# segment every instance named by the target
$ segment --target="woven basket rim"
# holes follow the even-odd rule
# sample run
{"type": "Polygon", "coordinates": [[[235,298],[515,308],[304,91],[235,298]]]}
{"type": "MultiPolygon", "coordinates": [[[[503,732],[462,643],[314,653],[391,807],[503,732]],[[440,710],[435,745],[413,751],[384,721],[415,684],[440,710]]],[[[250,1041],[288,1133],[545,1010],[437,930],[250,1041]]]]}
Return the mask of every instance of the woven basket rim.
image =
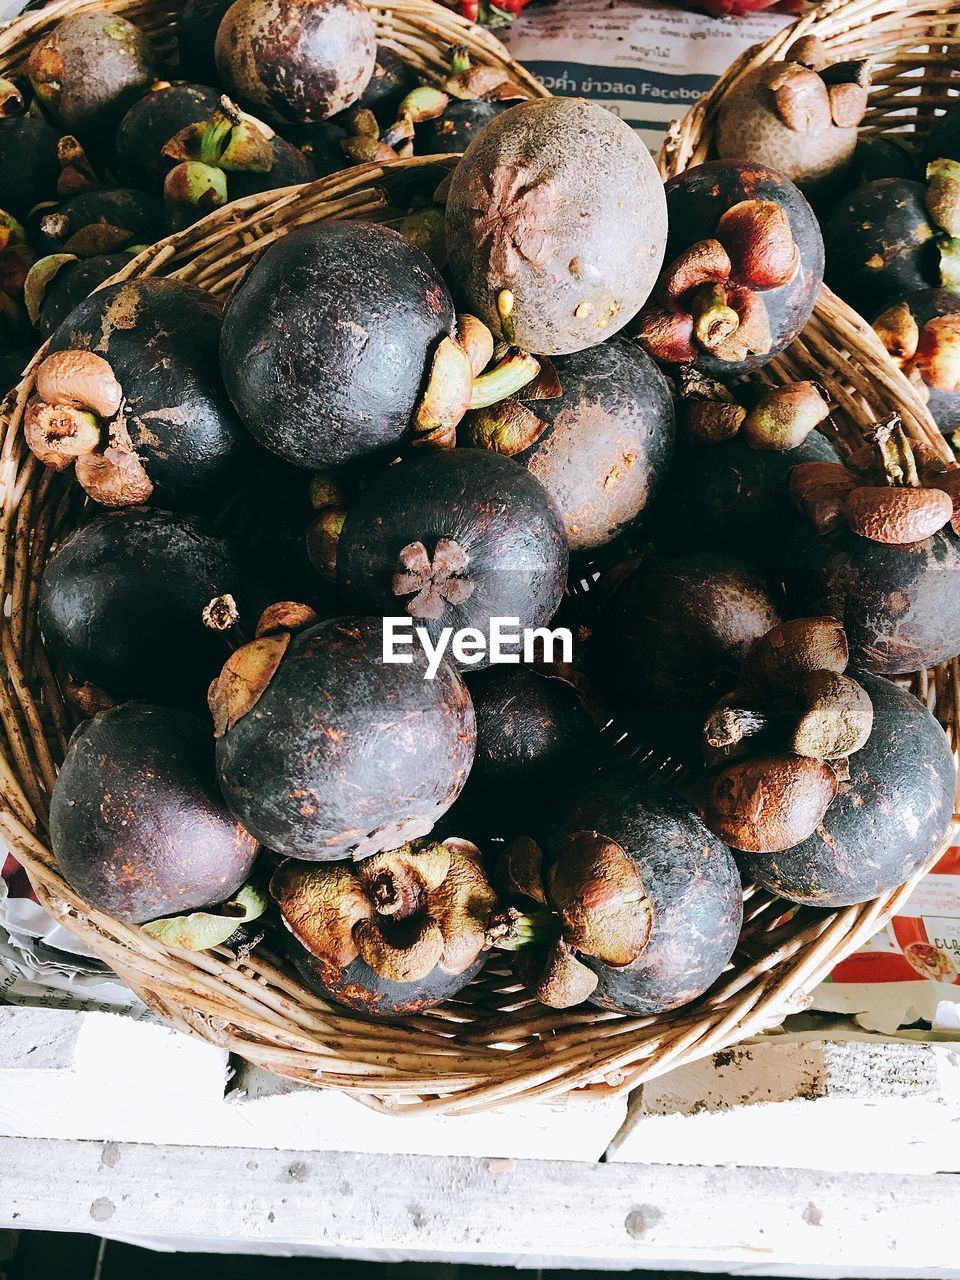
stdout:
{"type": "MultiPolygon", "coordinates": [[[[45,803],[69,726],[35,630],[38,575],[50,545],[67,519],[70,487],[41,467],[24,448],[19,424],[41,349],[0,419],[0,471],[5,499],[0,514],[0,561],[15,604],[10,618],[0,618],[0,650],[10,676],[0,687],[0,834],[23,861],[38,895],[53,915],[84,940],[154,1010],[174,1025],[289,1078],[345,1091],[386,1112],[468,1114],[513,1102],[552,1098],[577,1090],[589,1097],[615,1093],[778,1024],[805,1001],[805,993],[903,904],[918,877],[874,902],[830,911],[797,909],[755,888],[748,888],[739,961],[702,1000],[662,1018],[621,1015],[590,1008],[557,1013],[534,1004],[505,964],[493,959],[461,1000],[395,1024],[376,1023],[318,1000],[260,949],[241,962],[223,952],[182,954],[84,905],[60,876],[44,839],[45,803]]],[[[223,295],[266,238],[322,216],[375,216],[389,204],[389,191],[415,180],[433,180],[456,162],[450,156],[366,165],[307,185],[252,197],[217,211],[193,227],[143,251],[116,279],[154,273],[192,280],[223,295]]],[[[823,374],[851,421],[859,421],[894,403],[915,435],[926,436],[931,423],[880,361],[887,356],[853,313],[827,292],[808,331],[769,371],[771,376],[791,380],[798,369],[836,362],[823,374]]],[[[955,665],[916,676],[914,690],[928,706],[949,707],[954,747],[959,684],[955,665]]],[[[426,0],[397,0],[392,9],[423,10],[426,0]]]]}

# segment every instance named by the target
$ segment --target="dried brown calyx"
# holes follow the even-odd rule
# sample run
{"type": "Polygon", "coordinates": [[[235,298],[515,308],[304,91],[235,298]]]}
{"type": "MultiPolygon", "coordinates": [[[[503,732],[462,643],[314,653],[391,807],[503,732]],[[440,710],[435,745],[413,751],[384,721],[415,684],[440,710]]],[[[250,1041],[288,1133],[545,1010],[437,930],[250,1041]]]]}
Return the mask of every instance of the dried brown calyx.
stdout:
{"type": "Polygon", "coordinates": [[[15,324],[19,321],[19,300],[24,295],[26,281],[35,260],[23,226],[11,215],[0,209],[0,319],[4,313],[9,313],[15,324]]]}
{"type": "Polygon", "coordinates": [[[526,914],[513,913],[492,937],[493,944],[506,949],[530,948],[532,983],[537,999],[550,1007],[565,1008],[584,1002],[596,987],[598,978],[585,959],[612,967],[625,967],[639,959],[648,942],[652,925],[652,906],[634,862],[621,845],[606,835],[593,831],[572,832],[560,846],[554,862],[547,868],[540,846],[527,836],[514,841],[505,851],[498,871],[501,883],[509,896],[531,899],[533,910],[526,914]]]}
{"type": "Polygon", "coordinates": [[[316,958],[341,972],[360,959],[380,978],[395,982],[415,982],[425,979],[438,967],[447,974],[463,974],[485,950],[497,902],[481,866],[477,848],[465,840],[434,841],[422,839],[356,862],[307,865],[290,861],[281,865],[272,878],[270,891],[291,934],[316,958]]]}
{"type": "Polygon", "coordinates": [[[381,162],[412,155],[414,130],[412,118],[401,116],[388,133],[382,137],[379,124],[373,112],[367,108],[356,108],[346,116],[350,132],[340,143],[344,155],[353,163],[381,162]]]}
{"type": "Polygon", "coordinates": [[[87,350],[65,350],[48,355],[37,368],[34,396],[29,400],[24,417],[24,435],[27,445],[45,465],[60,471],[75,463],[77,480],[92,499],[112,508],[144,503],[154,488],[130,440],[123,412],[123,391],[106,359],[87,350]]]}
{"type": "Polygon", "coordinates": [[[821,462],[800,463],[791,469],[788,479],[788,493],[791,499],[819,535],[826,535],[840,527],[844,523],[846,501],[850,492],[860,484],[858,477],[841,463],[821,462]]]}
{"type": "Polygon", "coordinates": [[[97,174],[89,160],[83,147],[77,138],[72,135],[64,135],[59,140],[57,146],[57,158],[60,169],[57,182],[56,192],[59,197],[67,197],[96,188],[99,184],[97,174]]]}
{"type": "Polygon", "coordinates": [[[723,766],[704,785],[700,811],[707,826],[733,848],[758,854],[784,851],[807,839],[818,827],[849,770],[844,760],[865,745],[873,728],[873,704],[865,689],[844,673],[850,652],[842,625],[831,617],[794,619],[780,624],[755,643],[742,665],[738,689],[718,704],[704,726],[704,754],[708,767],[723,766]]]}
{"type": "Polygon", "coordinates": [[[838,779],[829,765],[817,759],[789,754],[752,758],[732,763],[709,781],[701,808],[704,823],[721,839],[735,849],[756,854],[779,852],[790,848],[810,837],[819,825],[838,790],[838,779]]]}
{"type": "MultiPolygon", "coordinates": [[[[230,654],[220,673],[212,682],[208,691],[208,704],[213,721],[215,738],[220,738],[254,707],[268,687],[282,660],[294,633],[311,625],[318,620],[318,615],[307,606],[292,602],[281,602],[267,608],[259,619],[253,640],[241,645],[230,654]]],[[[221,605],[225,597],[218,597],[206,607],[220,613],[221,607],[229,614],[229,605],[221,605]]]]}
{"type": "Polygon", "coordinates": [[[692,440],[702,444],[716,444],[733,438],[739,431],[747,415],[747,410],[737,402],[732,392],[721,382],[705,377],[692,368],[686,367],[680,369],[677,379],[677,387],[681,406],[680,421],[686,433],[692,440]]]}
{"type": "Polygon", "coordinates": [[[921,482],[913,447],[898,415],[893,414],[866,429],[865,438],[877,452],[886,484],[860,484],[846,496],[845,517],[853,532],[872,541],[893,545],[906,545],[922,541],[936,533],[953,518],[953,499],[939,487],[921,482]]]}
{"type": "Polygon", "coordinates": [[[869,738],[873,725],[873,704],[865,689],[853,679],[843,674],[827,671],[814,671],[802,677],[796,685],[799,714],[788,741],[789,749],[795,754],[824,761],[847,757],[862,748],[869,738]]]}
{"type": "Polygon", "coordinates": [[[771,388],[764,393],[747,415],[741,429],[743,437],[750,446],[757,449],[784,452],[797,448],[828,417],[830,410],[830,398],[825,388],[815,381],[806,381],[771,388]]]}
{"type": "Polygon", "coordinates": [[[774,110],[782,123],[792,130],[803,133],[818,133],[834,126],[844,129],[856,128],[864,117],[868,101],[867,93],[871,80],[868,60],[857,60],[829,63],[827,48],[815,37],[805,37],[793,44],[787,52],[782,68],[770,84],[774,110]]]}
{"type": "Polygon", "coordinates": [[[787,620],[779,624],[759,639],[750,649],[744,661],[740,678],[742,687],[778,694],[793,690],[801,680],[816,672],[844,673],[849,661],[848,641],[842,624],[830,616],[787,620]]]}
{"type": "Polygon", "coordinates": [[[952,313],[931,317],[921,329],[908,303],[903,300],[884,311],[873,323],[873,327],[888,353],[911,381],[925,392],[929,389],[950,393],[960,392],[960,314],[952,313]]]}
{"type": "Polygon", "coordinates": [[[441,538],[436,542],[432,556],[423,542],[416,541],[404,546],[399,555],[399,566],[392,579],[392,590],[397,597],[411,596],[404,608],[412,617],[433,620],[441,618],[447,605],[460,606],[473,594],[474,584],[467,574],[469,558],[461,545],[453,539],[441,538]]]}
{"type": "Polygon", "coordinates": [[[636,337],[656,359],[669,363],[691,363],[702,349],[722,361],[738,362],[750,355],[765,355],[771,348],[769,317],[761,294],[790,282],[799,270],[800,254],[786,213],[777,202],[751,199],[738,202],[722,213],[713,236],[692,244],[664,269],[654,298],[641,311],[636,337]]]}

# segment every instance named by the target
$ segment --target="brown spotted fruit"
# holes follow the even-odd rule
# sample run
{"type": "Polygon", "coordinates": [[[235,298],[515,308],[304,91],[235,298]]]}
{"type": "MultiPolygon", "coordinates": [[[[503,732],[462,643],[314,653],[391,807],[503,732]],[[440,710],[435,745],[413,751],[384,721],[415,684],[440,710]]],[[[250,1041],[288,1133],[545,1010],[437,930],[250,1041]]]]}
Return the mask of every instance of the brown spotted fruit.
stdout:
{"type": "Polygon", "coordinates": [[[272,122],[325,120],[352,105],[361,96],[372,76],[376,59],[376,38],[372,16],[361,0],[235,0],[221,18],[214,47],[217,70],[231,95],[272,122]]]}
{"type": "Polygon", "coordinates": [[[672,458],[674,439],[674,409],[667,382],[653,361],[637,345],[620,338],[545,363],[538,377],[515,395],[469,414],[460,428],[461,443],[512,456],[543,484],[563,516],[570,550],[603,546],[634,521],[656,494],[672,458]]]}
{"type": "Polygon", "coordinates": [[[844,177],[857,144],[857,128],[865,112],[870,80],[866,62],[848,62],[829,65],[823,48],[812,58],[807,42],[797,42],[787,50],[783,60],[765,63],[742,75],[723,96],[717,118],[716,153],[722,159],[745,158],[768,165],[792,181],[808,196],[821,197],[830,193],[844,177]]]}
{"type": "Polygon", "coordinates": [[[288,860],[274,874],[270,886],[285,929],[286,950],[304,981],[321,996],[368,1014],[385,1017],[414,1013],[448,1000],[478,973],[487,958],[488,933],[497,905],[475,846],[460,838],[438,842],[423,838],[351,863],[337,862],[311,866],[288,860]]]}
{"type": "Polygon", "coordinates": [[[873,705],[873,727],[864,745],[848,757],[849,777],[838,782],[837,793],[812,833],[789,849],[741,857],[742,869],[761,886],[791,901],[822,907],[840,907],[870,900],[902,884],[934,855],[947,836],[953,814],[956,770],[946,735],[929,711],[907,691],[878,676],[857,671],[856,678],[873,705]]]}
{"type": "Polygon", "coordinates": [[[101,142],[105,131],[115,126],[131,103],[149,88],[154,76],[154,54],[147,34],[118,14],[94,11],[75,14],[65,19],[34,43],[27,65],[29,79],[43,112],[54,124],[72,133],[101,142]]]}
{"type": "Polygon", "coordinates": [[[509,846],[499,872],[505,888],[536,922],[533,941],[524,949],[523,970],[539,1001],[560,1009],[588,1001],[603,1008],[641,1014],[659,1013],[689,1003],[708,989],[725,968],[738,941],[742,920],[742,888],[731,851],[709,832],[693,811],[677,800],[623,778],[592,781],[560,811],[542,845],[522,839],[509,846]]]}
{"type": "Polygon", "coordinates": [[[48,466],[60,471],[74,464],[77,479],[90,497],[109,508],[149,503],[194,508],[207,502],[233,479],[252,445],[221,384],[217,358],[222,305],[206,291],[178,281],[144,276],[99,290],[69,313],[49,342],[48,353],[38,368],[34,393],[24,414],[26,444],[48,466]]]}
{"type": "Polygon", "coordinates": [[[475,719],[470,696],[458,672],[442,661],[433,679],[426,679],[427,660],[421,648],[414,647],[409,664],[383,662],[383,620],[355,616],[310,624],[310,614],[282,611],[262,618],[257,637],[231,655],[209,693],[217,743],[217,770],[227,806],[265,845],[284,855],[315,862],[364,857],[428,834],[463,789],[475,752],[475,719]]]}
{"type": "Polygon", "coordinates": [[[665,261],[654,296],[643,308],[634,327],[635,336],[655,359],[668,365],[690,365],[711,378],[729,378],[762,366],[792,342],[811,315],[823,277],[823,243],[816,217],[804,196],[787,178],[765,165],[744,160],[719,160],[696,166],[671,179],[665,186],[670,229],[665,261]]]}
{"type": "Polygon", "coordinates": [[[65,878],[88,904],[127,924],[138,924],[227,901],[249,876],[258,850],[257,843],[225,808],[217,788],[209,729],[199,718],[180,710],[131,702],[101,712],[76,729],[50,799],[50,834],[54,855],[65,878]]]}
{"type": "Polygon", "coordinates": [[[828,284],[865,315],[872,315],[896,302],[905,293],[938,288],[955,288],[960,281],[960,262],[957,237],[960,232],[960,162],[943,158],[928,164],[925,182],[893,177],[864,183],[838,204],[824,224],[828,284]]]}
{"type": "Polygon", "coordinates": [[[474,138],[453,174],[446,207],[446,238],[454,284],[466,307],[504,340],[542,355],[568,354],[597,344],[627,325],[648,296],[661,267],[666,233],[666,212],[662,184],[646,147],[628,125],[598,105],[581,99],[560,97],[524,102],[497,116],[474,138]]]}

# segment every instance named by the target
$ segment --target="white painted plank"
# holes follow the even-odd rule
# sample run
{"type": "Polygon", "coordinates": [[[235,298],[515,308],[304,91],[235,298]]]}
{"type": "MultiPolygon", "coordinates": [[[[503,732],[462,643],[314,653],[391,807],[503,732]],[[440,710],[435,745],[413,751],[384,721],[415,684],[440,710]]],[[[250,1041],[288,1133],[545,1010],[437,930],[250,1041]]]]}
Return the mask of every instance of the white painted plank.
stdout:
{"type": "Polygon", "coordinates": [[[175,1239],[180,1247],[231,1247],[258,1252],[294,1251],[346,1256],[623,1268],[664,1267],[825,1276],[959,1276],[955,1237],[960,1208],[960,1179],[950,1176],[835,1175],[798,1170],[715,1169],[399,1156],[178,1147],[0,1139],[0,1226],[96,1232],[127,1238],[175,1239]]]}
{"type": "Polygon", "coordinates": [[[225,1096],[229,1061],[226,1052],[151,1021],[138,1021],[112,1013],[0,1006],[0,1134],[11,1136],[285,1149],[380,1151],[598,1161],[627,1116],[625,1096],[567,1106],[530,1104],[470,1117],[386,1117],[339,1093],[293,1085],[269,1073],[240,1064],[234,1088],[225,1096]]]}
{"type": "Polygon", "coordinates": [[[608,1160],[713,1165],[740,1164],[773,1167],[784,1165],[814,1169],[926,1173],[960,1170],[960,1051],[949,1044],[882,1042],[869,1040],[796,1040],[774,1037],[713,1055],[651,1082],[633,1095],[627,1122],[611,1146],[608,1160]]]}

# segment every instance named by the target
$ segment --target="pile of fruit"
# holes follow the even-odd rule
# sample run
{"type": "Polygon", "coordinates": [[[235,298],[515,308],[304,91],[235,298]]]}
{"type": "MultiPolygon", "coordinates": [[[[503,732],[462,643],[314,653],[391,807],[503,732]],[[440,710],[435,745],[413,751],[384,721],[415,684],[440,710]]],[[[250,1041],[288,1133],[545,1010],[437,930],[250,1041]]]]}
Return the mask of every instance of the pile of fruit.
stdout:
{"type": "Polygon", "coordinates": [[[34,45],[24,75],[0,80],[0,164],[10,177],[0,196],[0,395],[14,383],[40,337],[49,337],[77,302],[123,267],[140,248],[232,201],[311,180],[363,161],[462,151],[482,124],[527,95],[504,68],[473,64],[464,47],[451,47],[443,86],[423,84],[413,66],[387,44],[377,45],[371,12],[358,0],[289,4],[266,0],[186,0],[178,21],[180,80],[164,80],[167,69],[144,32],[119,14],[91,12],[67,18],[34,45]]]}
{"type": "MultiPolygon", "coordinates": [[[[731,961],[743,923],[742,876],[793,902],[828,908],[866,901],[897,886],[935,854],[953,818],[955,768],[944,730],[896,678],[960,654],[960,548],[956,475],[912,444],[896,417],[872,426],[853,456],[836,452],[838,408],[816,382],[771,385],[760,372],[807,324],[823,276],[825,252],[816,214],[796,184],[761,157],[713,160],[664,185],[631,128],[595,104],[548,98],[494,111],[451,173],[385,222],[317,221],[270,240],[225,303],[178,279],[135,278],[101,288],[54,325],[23,419],[26,444],[60,479],[73,513],[43,572],[38,613],[45,650],[79,723],[50,800],[50,838],[60,869],[86,903],[177,948],[281,949],[310,989],[371,1015],[393,1016],[434,1006],[467,985],[495,948],[514,951],[523,980],[543,1004],[658,1013],[702,996],[731,961]],[[482,639],[499,619],[576,634],[572,661],[554,662],[545,651],[496,665],[479,643],[437,650],[447,632],[482,639]],[[611,741],[623,734],[685,765],[674,788],[639,780],[611,741]],[[422,635],[401,664],[384,661],[385,618],[411,618],[422,635]]],[[[848,149],[857,75],[794,63],[770,89],[796,128],[802,103],[827,102],[822,128],[848,149]]],[[[246,50],[257,0],[237,0],[218,27],[216,60],[241,102],[284,114],[246,50]]],[[[246,149],[258,127],[224,112],[196,145],[246,149]]],[[[338,60],[337,110],[366,82],[338,60]]],[[[306,71],[288,86],[296,104],[313,81],[306,71]]],[[[805,144],[801,153],[824,175],[823,154],[805,144]]]]}

